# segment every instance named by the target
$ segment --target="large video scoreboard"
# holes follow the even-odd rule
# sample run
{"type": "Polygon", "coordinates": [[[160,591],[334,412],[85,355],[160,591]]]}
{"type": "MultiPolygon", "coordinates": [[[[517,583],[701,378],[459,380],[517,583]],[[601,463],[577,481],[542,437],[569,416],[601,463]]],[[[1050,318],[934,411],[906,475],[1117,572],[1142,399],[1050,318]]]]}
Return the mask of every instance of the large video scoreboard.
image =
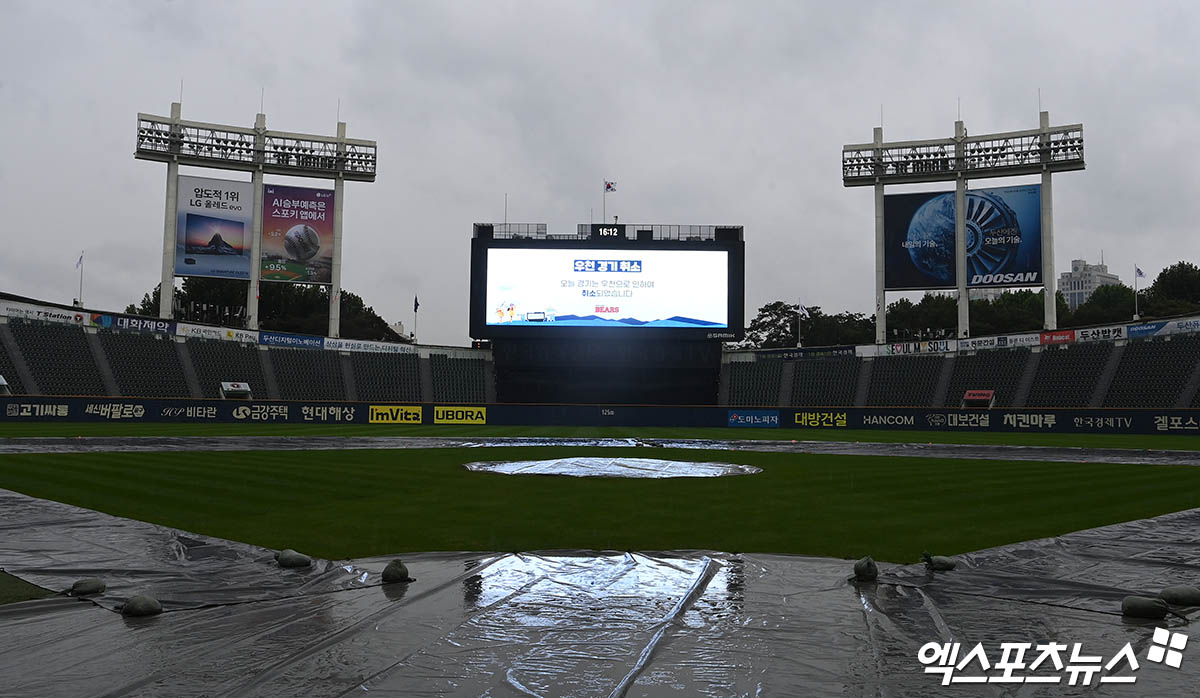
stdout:
{"type": "Polygon", "coordinates": [[[477,235],[472,242],[470,333],[476,339],[580,337],[737,340],[743,337],[744,243],[740,239],[672,240],[638,240],[625,238],[622,225],[597,229],[586,239],[496,239],[477,235]]]}

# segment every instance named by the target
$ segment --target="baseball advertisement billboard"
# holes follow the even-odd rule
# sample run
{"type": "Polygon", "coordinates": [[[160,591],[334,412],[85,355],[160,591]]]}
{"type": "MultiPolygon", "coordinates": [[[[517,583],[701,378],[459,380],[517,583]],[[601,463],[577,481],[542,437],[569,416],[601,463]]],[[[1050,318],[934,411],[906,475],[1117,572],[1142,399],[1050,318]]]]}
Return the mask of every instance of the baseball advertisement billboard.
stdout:
{"type": "MultiPolygon", "coordinates": [[[[1042,286],[1040,184],[967,191],[966,198],[967,285],[972,288],[1042,286]]],[[[884,206],[885,290],[951,289],[956,287],[955,232],[955,192],[926,192],[885,196],[884,206]]]]}
{"type": "Polygon", "coordinates": [[[251,234],[254,201],[252,183],[181,175],[178,178],[175,276],[197,276],[249,280],[251,267],[251,234]]]}
{"type": "Polygon", "coordinates": [[[330,190],[268,184],[264,186],[261,279],[267,281],[325,284],[332,283],[332,260],[334,241],[334,192],[330,190]]]}

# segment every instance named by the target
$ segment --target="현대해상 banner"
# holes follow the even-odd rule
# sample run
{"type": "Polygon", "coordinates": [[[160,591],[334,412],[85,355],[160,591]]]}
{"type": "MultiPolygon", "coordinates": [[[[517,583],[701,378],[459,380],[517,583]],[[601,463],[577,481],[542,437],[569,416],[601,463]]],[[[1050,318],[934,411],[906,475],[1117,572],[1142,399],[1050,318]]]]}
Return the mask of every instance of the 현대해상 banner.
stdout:
{"type": "Polygon", "coordinates": [[[334,192],[330,190],[268,184],[264,186],[261,280],[268,281],[327,284],[332,282],[332,261],[334,242],[334,192]]]}
{"type": "MultiPolygon", "coordinates": [[[[1040,184],[967,191],[966,199],[967,286],[971,288],[1037,286],[1045,285],[1042,277],[1040,184]]],[[[885,267],[885,290],[947,289],[956,287],[955,232],[955,192],[926,192],[885,196],[884,209],[885,267]]]]}
{"type": "Polygon", "coordinates": [[[180,175],[178,179],[177,198],[177,228],[174,272],[176,276],[195,276],[249,280],[251,268],[251,241],[253,206],[253,188],[251,182],[235,181],[180,175]]]}

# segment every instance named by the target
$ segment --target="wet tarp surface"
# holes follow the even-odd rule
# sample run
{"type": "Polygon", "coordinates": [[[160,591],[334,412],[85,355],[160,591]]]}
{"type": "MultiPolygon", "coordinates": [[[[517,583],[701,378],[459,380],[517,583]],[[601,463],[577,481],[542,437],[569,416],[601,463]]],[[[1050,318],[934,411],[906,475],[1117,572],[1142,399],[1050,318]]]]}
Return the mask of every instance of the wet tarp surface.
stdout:
{"type": "Polygon", "coordinates": [[[641,447],[843,455],[879,455],[907,457],[1176,465],[1200,465],[1200,451],[1188,451],[1032,446],[815,441],[671,439],[495,437],[485,439],[445,437],[243,436],[211,437],[94,437],[66,438],[54,437],[0,438],[0,454],[19,453],[167,452],[181,450],[200,451],[297,450],[364,450],[426,448],[537,446],[570,447],[641,447]]]}
{"type": "MultiPolygon", "coordinates": [[[[927,572],[923,566],[884,567],[877,583],[854,585],[849,561],[796,556],[684,551],[657,553],[558,551],[531,553],[426,553],[403,555],[415,582],[381,586],[379,574],[390,557],[340,562],[317,560],[309,570],[280,570],[267,550],[115,517],[0,490],[0,568],[57,591],[81,576],[103,576],[110,588],[94,602],[64,597],[0,606],[0,696],[760,696],[964,696],[1193,696],[1200,679],[1200,654],[1185,646],[1179,669],[1149,659],[1156,627],[1189,634],[1184,620],[1130,621],[1118,615],[1122,595],[1200,581],[1200,509],[963,555],[953,572],[927,572]],[[927,673],[917,655],[928,642],[961,643],[960,660],[979,642],[992,664],[1001,659],[1001,643],[1064,644],[1064,669],[1016,673],[1059,678],[1059,684],[1001,683],[941,685],[942,675],[927,673]],[[1067,685],[1073,643],[1107,663],[1128,642],[1140,666],[1119,665],[1090,677],[1089,685],[1067,685]],[[152,618],[126,619],[111,610],[133,593],[149,593],[162,599],[167,612],[152,618]],[[1136,679],[1130,684],[1099,683],[1104,676],[1136,679]]],[[[955,676],[1001,676],[975,663],[955,676]]]]}
{"type": "Polygon", "coordinates": [[[744,475],[760,473],[761,469],[754,466],[725,463],[695,462],[647,458],[571,457],[541,460],[472,462],[464,465],[467,470],[512,475],[543,475],[581,477],[611,477],[656,479],[669,478],[699,478],[744,475]]]}

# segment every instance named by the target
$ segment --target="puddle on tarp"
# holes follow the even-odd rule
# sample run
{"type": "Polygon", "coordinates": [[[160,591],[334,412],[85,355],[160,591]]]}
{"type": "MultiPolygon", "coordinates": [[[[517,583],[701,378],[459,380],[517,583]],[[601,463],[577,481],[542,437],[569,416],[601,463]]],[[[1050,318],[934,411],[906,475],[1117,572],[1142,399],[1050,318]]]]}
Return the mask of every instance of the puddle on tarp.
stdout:
{"type": "Polygon", "coordinates": [[[678,461],[648,458],[624,457],[570,457],[542,460],[473,462],[463,465],[466,469],[477,472],[489,472],[510,475],[551,475],[581,477],[651,478],[703,478],[758,474],[762,469],[753,466],[727,463],[678,461]]]}

